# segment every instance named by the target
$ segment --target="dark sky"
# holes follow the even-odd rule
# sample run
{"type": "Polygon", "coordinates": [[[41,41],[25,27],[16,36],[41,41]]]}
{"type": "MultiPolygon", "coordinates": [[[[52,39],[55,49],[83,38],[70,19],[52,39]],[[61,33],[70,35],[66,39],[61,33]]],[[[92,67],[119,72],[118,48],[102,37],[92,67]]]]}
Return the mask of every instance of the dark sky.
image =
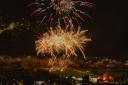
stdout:
{"type": "MultiPolygon", "coordinates": [[[[128,30],[126,20],[128,14],[125,0],[93,0],[93,1],[96,5],[96,7],[92,9],[88,9],[91,10],[90,13],[90,14],[93,18],[89,20],[86,21],[86,26],[88,27],[89,33],[93,41],[90,43],[88,45],[86,49],[86,54],[89,56],[107,56],[112,57],[110,56],[121,57],[128,57],[128,30]]],[[[34,46],[33,33],[30,31],[25,30],[23,31],[17,32],[13,31],[13,33],[11,32],[6,32],[0,35],[0,53],[8,53],[13,54],[17,53],[22,54],[28,53],[26,54],[32,54],[34,51],[34,46]],[[17,36],[15,42],[12,41],[14,37],[11,36],[13,35],[17,36]]],[[[31,2],[31,0],[0,0],[0,15],[7,16],[9,16],[13,18],[30,17],[31,12],[30,11],[29,7],[27,7],[27,4],[31,2]]]]}

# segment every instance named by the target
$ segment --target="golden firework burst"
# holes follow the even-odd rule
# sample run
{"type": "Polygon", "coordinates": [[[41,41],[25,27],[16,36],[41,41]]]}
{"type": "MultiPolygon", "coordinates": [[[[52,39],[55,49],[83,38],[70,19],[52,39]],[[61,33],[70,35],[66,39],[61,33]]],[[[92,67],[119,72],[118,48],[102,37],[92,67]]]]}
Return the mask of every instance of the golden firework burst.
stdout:
{"type": "MultiPolygon", "coordinates": [[[[54,31],[52,27],[48,32],[47,32],[42,35],[39,40],[35,41],[36,45],[37,54],[44,53],[49,53],[52,55],[50,56],[56,57],[55,54],[56,53],[58,53],[63,52],[67,57],[71,57],[69,56],[73,55],[77,56],[77,52],[76,54],[77,49],[81,51],[84,57],[85,57],[85,55],[83,51],[84,49],[84,44],[85,46],[87,42],[92,40],[88,38],[85,36],[85,32],[88,30],[80,30],[80,26],[77,30],[77,31],[72,30],[74,29],[67,30],[69,31],[62,29],[60,25],[59,25],[55,27],[55,29],[54,31]]],[[[73,29],[73,26],[72,27],[73,29]]]]}

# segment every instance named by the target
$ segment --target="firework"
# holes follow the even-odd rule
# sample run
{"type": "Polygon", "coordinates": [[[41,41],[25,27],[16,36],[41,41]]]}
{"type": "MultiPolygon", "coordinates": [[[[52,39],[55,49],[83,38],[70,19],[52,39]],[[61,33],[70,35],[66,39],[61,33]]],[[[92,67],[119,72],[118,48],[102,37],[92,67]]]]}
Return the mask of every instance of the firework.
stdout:
{"type": "Polygon", "coordinates": [[[65,57],[70,57],[71,55],[76,56],[77,56],[77,53],[76,52],[78,48],[82,53],[85,58],[85,55],[83,51],[84,49],[84,45],[89,41],[91,40],[89,39],[85,36],[85,34],[86,30],[80,30],[80,29],[79,27],[77,31],[71,29],[67,31],[68,30],[64,30],[61,28],[62,27],[58,25],[57,28],[56,26],[54,31],[52,28],[47,32],[42,35],[39,40],[35,41],[37,53],[38,54],[43,53],[41,54],[46,53],[48,53],[52,55],[50,56],[56,57],[56,55],[62,52],[63,53],[67,56],[65,57]]]}
{"type": "Polygon", "coordinates": [[[34,2],[29,5],[30,6],[34,6],[35,8],[34,13],[33,11],[32,15],[40,16],[38,15],[43,15],[43,20],[42,18],[41,24],[44,20],[48,20],[46,21],[51,24],[51,22],[55,20],[56,21],[60,23],[62,21],[66,24],[68,19],[66,18],[69,18],[77,22],[78,19],[83,20],[84,20],[83,17],[80,16],[83,15],[90,17],[89,16],[85,11],[86,10],[82,10],[84,9],[89,7],[89,8],[94,6],[95,5],[85,0],[35,0],[34,2]]]}

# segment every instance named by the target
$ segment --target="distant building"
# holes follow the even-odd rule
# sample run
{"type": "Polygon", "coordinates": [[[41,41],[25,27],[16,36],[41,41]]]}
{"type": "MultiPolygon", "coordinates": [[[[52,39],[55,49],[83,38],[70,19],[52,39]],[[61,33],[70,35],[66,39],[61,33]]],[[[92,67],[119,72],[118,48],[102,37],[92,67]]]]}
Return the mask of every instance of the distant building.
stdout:
{"type": "Polygon", "coordinates": [[[126,66],[128,66],[128,59],[125,63],[126,66]]]}
{"type": "Polygon", "coordinates": [[[45,81],[36,81],[35,80],[34,85],[46,85],[45,81]]]}
{"type": "Polygon", "coordinates": [[[90,74],[89,78],[90,82],[95,83],[99,82],[98,81],[98,77],[96,76],[91,76],[90,74]]]}

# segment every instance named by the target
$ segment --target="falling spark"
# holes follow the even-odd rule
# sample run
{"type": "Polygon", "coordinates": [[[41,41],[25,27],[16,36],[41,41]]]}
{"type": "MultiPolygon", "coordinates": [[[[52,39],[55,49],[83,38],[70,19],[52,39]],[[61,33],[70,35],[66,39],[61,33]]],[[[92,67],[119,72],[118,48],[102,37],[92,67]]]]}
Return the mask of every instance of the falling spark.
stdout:
{"type": "Polygon", "coordinates": [[[52,72],[50,71],[55,71],[60,70],[58,71],[63,71],[71,64],[70,59],[65,57],[65,55],[64,55],[60,58],[53,58],[53,57],[49,59],[48,67],[49,66],[50,66],[49,71],[52,72]]]}

